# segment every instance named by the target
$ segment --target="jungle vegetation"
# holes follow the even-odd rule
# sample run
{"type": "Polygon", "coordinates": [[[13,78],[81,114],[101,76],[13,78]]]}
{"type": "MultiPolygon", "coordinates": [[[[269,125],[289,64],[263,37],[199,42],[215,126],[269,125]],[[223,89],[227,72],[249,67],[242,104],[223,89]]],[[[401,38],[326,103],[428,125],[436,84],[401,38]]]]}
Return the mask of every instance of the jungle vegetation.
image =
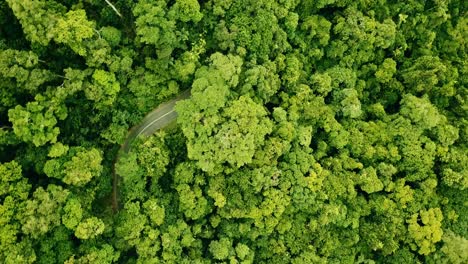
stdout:
{"type": "Polygon", "coordinates": [[[0,0],[0,263],[70,263],[272,263],[468,263],[468,56],[468,1],[458,0],[32,0],[0,0]],[[116,158],[129,130],[150,111],[189,88],[192,96],[176,104],[177,124],[134,141],[129,152],[116,158]],[[113,171],[121,175],[118,210],[112,210],[113,171]]]}

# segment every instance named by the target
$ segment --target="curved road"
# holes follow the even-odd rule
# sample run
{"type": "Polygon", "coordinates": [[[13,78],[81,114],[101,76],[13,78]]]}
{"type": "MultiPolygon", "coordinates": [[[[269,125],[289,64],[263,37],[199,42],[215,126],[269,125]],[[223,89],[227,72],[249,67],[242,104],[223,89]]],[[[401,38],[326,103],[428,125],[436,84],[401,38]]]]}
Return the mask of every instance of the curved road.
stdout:
{"type": "MultiPolygon", "coordinates": [[[[126,139],[122,145],[117,155],[114,165],[118,160],[121,153],[127,153],[129,152],[132,141],[141,135],[148,136],[152,135],[158,130],[163,128],[168,125],[177,118],[177,114],[174,108],[176,102],[189,98],[191,94],[190,90],[186,90],[173,99],[160,105],[148,114],[143,119],[140,123],[131,128],[128,134],[126,139]]],[[[113,168],[113,187],[112,204],[114,212],[118,211],[119,207],[119,197],[118,193],[119,177],[115,172],[115,168],[113,168]]]]}

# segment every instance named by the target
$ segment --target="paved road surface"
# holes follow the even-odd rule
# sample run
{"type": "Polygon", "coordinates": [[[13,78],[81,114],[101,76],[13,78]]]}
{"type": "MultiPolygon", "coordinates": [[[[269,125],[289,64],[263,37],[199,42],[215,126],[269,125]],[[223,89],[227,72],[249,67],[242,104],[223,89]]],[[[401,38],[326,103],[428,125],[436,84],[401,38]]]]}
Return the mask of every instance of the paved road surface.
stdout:
{"type": "MultiPolygon", "coordinates": [[[[148,114],[143,119],[142,121],[131,129],[130,130],[125,141],[121,146],[120,150],[117,155],[115,162],[117,162],[120,154],[129,152],[132,141],[141,135],[145,136],[149,136],[153,134],[158,130],[163,128],[168,125],[177,118],[177,114],[174,109],[176,102],[182,100],[189,98],[191,94],[190,90],[186,90],[173,99],[160,105],[148,114]]],[[[112,203],[114,211],[118,211],[119,207],[119,195],[118,188],[120,175],[115,174],[115,168],[113,168],[113,192],[112,203]]]]}
{"type": "Polygon", "coordinates": [[[174,109],[176,102],[190,97],[190,90],[186,90],[175,98],[171,100],[160,105],[152,111],[137,125],[132,128],[129,133],[125,141],[122,146],[121,151],[128,152],[132,141],[141,135],[148,136],[152,135],[158,130],[165,127],[177,118],[177,114],[174,109]]]}

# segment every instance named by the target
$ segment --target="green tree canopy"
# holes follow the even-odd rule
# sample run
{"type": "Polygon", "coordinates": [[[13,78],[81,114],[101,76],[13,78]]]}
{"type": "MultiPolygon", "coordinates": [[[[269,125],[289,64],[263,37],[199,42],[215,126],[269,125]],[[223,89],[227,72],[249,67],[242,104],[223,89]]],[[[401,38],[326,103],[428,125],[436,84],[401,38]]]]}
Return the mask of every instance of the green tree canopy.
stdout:
{"type": "Polygon", "coordinates": [[[468,132],[467,1],[457,0],[404,1],[300,0],[104,0],[0,0],[0,263],[282,263],[467,263],[468,215],[466,208],[468,199],[468,132]]]}

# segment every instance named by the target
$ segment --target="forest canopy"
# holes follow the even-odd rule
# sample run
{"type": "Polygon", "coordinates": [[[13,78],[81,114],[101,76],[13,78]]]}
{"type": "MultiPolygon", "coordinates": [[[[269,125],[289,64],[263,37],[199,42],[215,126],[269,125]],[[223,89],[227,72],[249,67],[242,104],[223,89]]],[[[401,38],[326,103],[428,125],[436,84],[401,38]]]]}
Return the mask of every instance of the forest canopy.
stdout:
{"type": "Polygon", "coordinates": [[[9,264],[32,263],[270,263],[468,263],[468,1],[458,0],[316,0],[62,0],[0,0],[0,262],[9,264]],[[177,123],[131,142],[130,151],[120,150],[128,134],[149,112],[188,89],[192,96],[176,103],[177,123]]]}

